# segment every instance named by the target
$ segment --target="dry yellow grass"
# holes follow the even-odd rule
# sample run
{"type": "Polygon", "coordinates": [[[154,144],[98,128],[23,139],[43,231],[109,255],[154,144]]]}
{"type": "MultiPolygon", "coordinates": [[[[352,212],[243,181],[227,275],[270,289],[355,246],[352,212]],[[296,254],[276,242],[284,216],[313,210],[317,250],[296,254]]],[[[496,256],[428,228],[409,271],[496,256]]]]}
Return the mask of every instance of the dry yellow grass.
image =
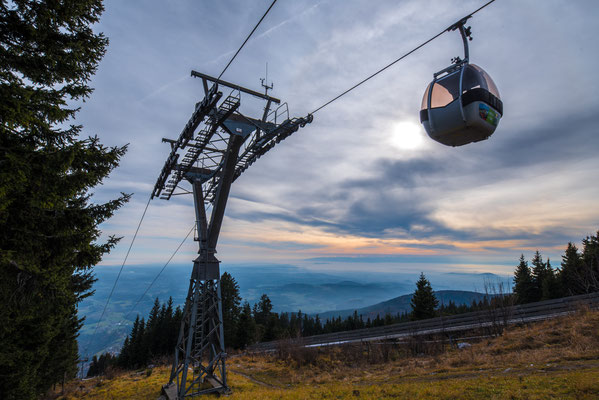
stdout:
{"type": "MultiPolygon", "coordinates": [[[[232,358],[229,363],[229,382],[233,392],[230,399],[354,399],[358,398],[439,399],[599,399],[599,312],[582,311],[577,314],[528,326],[511,328],[501,337],[482,341],[465,350],[449,350],[432,356],[401,357],[396,354],[393,361],[369,363],[363,347],[341,347],[316,350],[311,354],[283,359],[276,357],[248,355],[232,358]]],[[[143,373],[126,373],[109,380],[94,379],[70,384],[63,399],[157,399],[161,385],[168,380],[169,367],[159,367],[148,377],[143,373]]]]}

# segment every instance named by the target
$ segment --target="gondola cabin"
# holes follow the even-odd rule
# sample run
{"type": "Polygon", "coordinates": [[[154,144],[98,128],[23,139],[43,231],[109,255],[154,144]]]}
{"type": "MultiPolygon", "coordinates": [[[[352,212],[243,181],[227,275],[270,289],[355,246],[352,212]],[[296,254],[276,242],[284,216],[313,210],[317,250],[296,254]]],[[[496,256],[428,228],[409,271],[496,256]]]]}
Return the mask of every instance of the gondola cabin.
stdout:
{"type": "Polygon", "coordinates": [[[420,113],[420,120],[429,136],[434,140],[448,146],[460,146],[470,143],[485,140],[493,134],[503,114],[503,106],[497,87],[489,75],[481,68],[474,64],[469,64],[467,42],[466,38],[470,35],[469,28],[464,30],[463,23],[454,29],[460,29],[464,40],[465,54],[465,60],[455,59],[455,64],[435,74],[434,79],[428,86],[423,97],[420,113]]]}

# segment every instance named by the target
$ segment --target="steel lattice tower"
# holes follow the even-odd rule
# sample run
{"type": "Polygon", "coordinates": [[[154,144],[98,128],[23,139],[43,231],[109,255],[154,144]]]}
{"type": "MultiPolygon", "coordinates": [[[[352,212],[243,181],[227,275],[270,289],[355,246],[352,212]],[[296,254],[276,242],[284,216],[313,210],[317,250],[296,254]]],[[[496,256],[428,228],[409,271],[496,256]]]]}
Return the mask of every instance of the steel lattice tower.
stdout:
{"type": "Polygon", "coordinates": [[[162,139],[171,145],[171,151],[155,185],[152,196],[169,200],[178,188],[185,193],[193,193],[196,217],[197,240],[199,244],[198,256],[194,261],[170,379],[162,390],[169,399],[181,399],[214,392],[225,393],[230,391],[227,383],[226,360],[224,341],[219,261],[215,256],[217,244],[231,185],[249,166],[278,143],[308,123],[312,122],[312,115],[302,118],[289,118],[287,103],[281,104],[278,99],[192,70],[192,76],[202,78],[205,95],[204,99],[196,104],[194,112],[177,140],[162,139]],[[243,115],[240,111],[241,92],[266,101],[262,117],[258,119],[243,115]],[[223,94],[219,89],[219,85],[231,89],[230,94],[221,101],[223,94]],[[181,188],[180,184],[186,181],[191,184],[192,191],[181,188]],[[213,205],[209,220],[206,208],[213,205]],[[279,106],[271,110],[273,103],[279,106]]]}

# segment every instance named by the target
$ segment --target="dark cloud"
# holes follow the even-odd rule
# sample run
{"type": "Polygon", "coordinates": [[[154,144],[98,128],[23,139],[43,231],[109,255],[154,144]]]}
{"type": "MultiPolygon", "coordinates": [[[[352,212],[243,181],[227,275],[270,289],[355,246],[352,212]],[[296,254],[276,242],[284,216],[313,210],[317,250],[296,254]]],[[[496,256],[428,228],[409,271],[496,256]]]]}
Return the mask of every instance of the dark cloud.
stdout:
{"type": "Polygon", "coordinates": [[[417,159],[400,160],[380,159],[375,161],[373,169],[376,175],[376,178],[362,179],[351,179],[343,181],[339,185],[340,188],[350,190],[357,188],[386,192],[391,188],[400,187],[406,189],[414,188],[420,185],[422,180],[428,176],[436,175],[441,171],[446,170],[449,162],[445,159],[433,158],[431,159],[419,158],[417,159]]]}
{"type": "Polygon", "coordinates": [[[596,157],[596,152],[599,147],[599,131],[596,112],[586,109],[576,114],[564,116],[545,116],[544,123],[534,127],[519,129],[513,127],[506,138],[501,138],[502,133],[500,126],[497,132],[490,140],[494,140],[496,144],[485,149],[480,156],[486,161],[482,167],[488,169],[499,168],[516,170],[520,168],[549,163],[570,163],[596,157]]]}

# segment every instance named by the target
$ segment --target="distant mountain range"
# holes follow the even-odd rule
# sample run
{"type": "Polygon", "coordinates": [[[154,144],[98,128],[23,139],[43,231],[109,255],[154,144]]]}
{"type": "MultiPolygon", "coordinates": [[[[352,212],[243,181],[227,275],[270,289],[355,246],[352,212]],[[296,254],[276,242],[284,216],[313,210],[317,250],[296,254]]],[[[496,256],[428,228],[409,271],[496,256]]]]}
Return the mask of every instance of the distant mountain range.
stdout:
{"type": "MultiPolygon", "coordinates": [[[[409,299],[419,276],[418,272],[407,273],[403,272],[389,273],[336,270],[310,269],[287,265],[222,265],[221,272],[227,271],[237,280],[243,300],[253,304],[259,301],[261,294],[267,294],[271,300],[274,312],[302,312],[310,314],[330,315],[342,313],[352,313],[356,308],[365,315],[371,308],[375,317],[378,310],[385,315],[385,304],[406,297],[402,307],[391,304],[389,308],[394,313],[409,309],[409,299]]],[[[84,326],[80,333],[79,342],[83,349],[88,347],[92,354],[101,351],[118,351],[138,314],[146,318],[156,296],[163,302],[172,296],[175,305],[183,305],[188,288],[191,265],[173,265],[166,269],[145,296],[133,307],[141,295],[161,269],[162,265],[127,265],[123,270],[101,325],[96,331],[94,323],[98,321],[116,278],[119,274],[120,266],[97,266],[94,271],[98,280],[94,285],[95,294],[85,299],[79,306],[79,317],[85,316],[84,326]]],[[[461,290],[481,290],[485,282],[501,280],[501,276],[485,273],[452,273],[432,271],[426,274],[432,285],[440,293],[456,293],[451,299],[461,305],[457,294],[461,290]]],[[[462,301],[471,302],[471,296],[462,301]]]]}
{"type": "MultiPolygon", "coordinates": [[[[367,318],[374,319],[379,315],[383,317],[387,314],[395,315],[399,313],[411,312],[411,303],[412,294],[407,294],[389,300],[365,307],[357,309],[350,309],[329,311],[318,314],[322,321],[333,318],[341,317],[343,319],[357,311],[358,315],[361,315],[365,321],[367,318]]],[[[469,291],[451,290],[443,290],[434,292],[440,304],[448,304],[452,300],[456,305],[471,304],[474,300],[478,302],[483,299],[485,295],[481,293],[469,291]]]]}

